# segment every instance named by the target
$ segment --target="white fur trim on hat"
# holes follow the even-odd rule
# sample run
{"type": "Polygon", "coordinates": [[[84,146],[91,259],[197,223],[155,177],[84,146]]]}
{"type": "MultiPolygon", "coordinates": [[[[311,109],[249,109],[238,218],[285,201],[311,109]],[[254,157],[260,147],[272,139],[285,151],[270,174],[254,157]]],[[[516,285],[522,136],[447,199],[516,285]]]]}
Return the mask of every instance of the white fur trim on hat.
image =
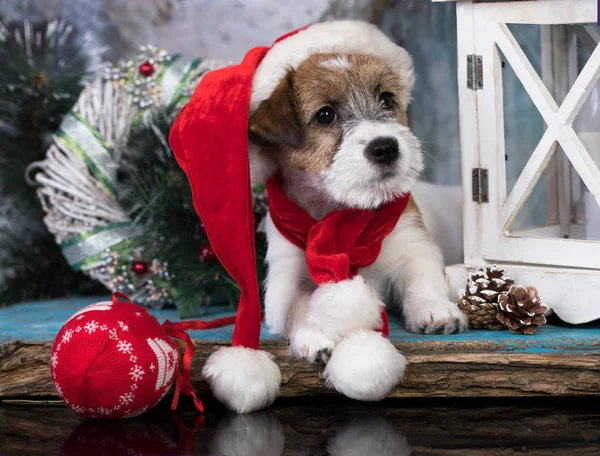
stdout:
{"type": "Polygon", "coordinates": [[[410,93],[413,87],[415,79],[412,59],[406,50],[392,42],[388,37],[375,26],[363,21],[342,20],[314,24],[299,32],[275,44],[268,52],[254,73],[250,111],[254,112],[262,101],[268,99],[280,81],[290,68],[295,69],[305,60],[312,55],[320,53],[359,53],[372,55],[381,58],[397,71],[404,85],[404,91],[402,95],[402,101],[406,106],[410,101],[410,93]]]}
{"type": "Polygon", "coordinates": [[[310,298],[309,322],[321,327],[325,331],[337,336],[342,336],[363,328],[378,329],[381,325],[381,313],[384,305],[376,291],[367,283],[362,276],[358,275],[356,277],[335,283],[328,283],[319,286],[310,298]]]}
{"type": "Polygon", "coordinates": [[[273,402],[279,394],[281,381],[281,375],[278,367],[273,360],[271,355],[263,351],[242,347],[222,347],[209,357],[203,369],[203,375],[209,384],[214,395],[219,401],[238,413],[247,413],[265,408],[273,402]]]}
{"type": "Polygon", "coordinates": [[[390,341],[378,332],[370,330],[360,330],[342,339],[333,351],[324,371],[324,377],[327,384],[346,396],[354,399],[366,401],[374,401],[381,400],[402,380],[407,363],[405,357],[397,351],[390,341]]]}

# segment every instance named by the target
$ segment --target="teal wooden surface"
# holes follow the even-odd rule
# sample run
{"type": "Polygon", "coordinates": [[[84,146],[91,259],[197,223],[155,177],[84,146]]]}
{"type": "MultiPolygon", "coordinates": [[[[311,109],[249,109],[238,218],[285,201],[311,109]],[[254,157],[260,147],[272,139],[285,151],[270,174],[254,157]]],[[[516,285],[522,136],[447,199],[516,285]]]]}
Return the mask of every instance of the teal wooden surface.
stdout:
{"type": "MultiPolygon", "coordinates": [[[[391,315],[390,320],[390,338],[398,343],[407,342],[441,341],[450,344],[474,341],[482,342],[489,341],[494,343],[490,350],[531,353],[574,352],[600,352],[600,322],[580,326],[558,325],[549,325],[539,328],[537,333],[532,336],[514,334],[509,331],[494,331],[472,330],[457,335],[436,335],[428,336],[409,333],[403,329],[401,321],[391,315]]],[[[78,298],[41,302],[23,303],[0,310],[0,343],[16,340],[43,341],[53,341],[63,323],[74,313],[81,308],[92,303],[108,299],[108,297],[78,298]]],[[[190,331],[190,335],[193,339],[206,340],[231,340],[233,325],[213,330],[201,331],[190,331]]],[[[233,314],[230,308],[207,308],[206,313],[197,319],[209,320],[233,314]]],[[[151,311],[161,323],[165,320],[180,321],[174,309],[151,311]]],[[[262,338],[266,340],[279,340],[278,336],[271,333],[263,325],[262,338]]]]}

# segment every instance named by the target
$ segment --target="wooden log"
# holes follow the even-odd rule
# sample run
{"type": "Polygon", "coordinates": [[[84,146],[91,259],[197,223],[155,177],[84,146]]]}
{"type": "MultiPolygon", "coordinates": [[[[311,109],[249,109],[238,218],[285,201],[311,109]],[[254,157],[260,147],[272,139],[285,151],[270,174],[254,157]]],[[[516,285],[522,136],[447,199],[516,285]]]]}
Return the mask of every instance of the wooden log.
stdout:
{"type": "MultiPolygon", "coordinates": [[[[599,351],[563,353],[513,353],[500,350],[496,343],[475,341],[455,343],[429,341],[404,343],[398,346],[410,362],[404,382],[392,391],[389,396],[401,398],[414,397],[479,397],[502,396],[600,396],[600,355],[599,351]]],[[[56,396],[49,371],[51,342],[26,342],[16,341],[0,345],[0,398],[56,396]]],[[[270,341],[261,344],[261,348],[273,354],[281,370],[282,376],[281,397],[330,395],[338,393],[326,388],[321,377],[322,367],[294,359],[289,355],[287,345],[283,342],[270,341]]],[[[195,342],[195,353],[192,365],[192,383],[195,392],[206,393],[208,389],[200,374],[206,358],[226,342],[195,342]]]]}

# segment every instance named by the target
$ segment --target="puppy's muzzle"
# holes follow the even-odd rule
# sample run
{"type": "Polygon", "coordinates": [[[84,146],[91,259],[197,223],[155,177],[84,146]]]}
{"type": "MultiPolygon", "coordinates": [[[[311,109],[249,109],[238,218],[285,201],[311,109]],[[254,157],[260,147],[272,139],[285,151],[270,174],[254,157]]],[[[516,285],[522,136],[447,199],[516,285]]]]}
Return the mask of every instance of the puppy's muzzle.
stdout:
{"type": "Polygon", "coordinates": [[[365,155],[370,162],[380,165],[388,165],[393,163],[399,158],[399,146],[397,140],[392,137],[378,137],[371,141],[365,148],[365,155]]]}

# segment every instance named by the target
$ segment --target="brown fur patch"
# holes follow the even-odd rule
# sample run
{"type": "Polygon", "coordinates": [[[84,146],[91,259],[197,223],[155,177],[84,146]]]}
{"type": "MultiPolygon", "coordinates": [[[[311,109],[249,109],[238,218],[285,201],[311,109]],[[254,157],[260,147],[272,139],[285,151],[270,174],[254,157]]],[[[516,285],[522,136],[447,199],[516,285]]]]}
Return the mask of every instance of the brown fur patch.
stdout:
{"type": "Polygon", "coordinates": [[[343,140],[344,126],[354,121],[392,119],[407,125],[406,108],[399,103],[402,86],[402,81],[389,65],[377,57],[361,54],[315,54],[308,58],[295,70],[288,73],[268,100],[262,102],[257,110],[250,118],[249,133],[253,141],[269,145],[281,164],[318,175],[330,165],[343,140]],[[336,110],[337,119],[329,125],[317,124],[315,114],[326,105],[336,110]],[[384,92],[392,92],[395,100],[393,111],[386,110],[380,106],[379,97],[384,92]],[[331,64],[332,59],[341,60],[343,64],[331,64]]]}

